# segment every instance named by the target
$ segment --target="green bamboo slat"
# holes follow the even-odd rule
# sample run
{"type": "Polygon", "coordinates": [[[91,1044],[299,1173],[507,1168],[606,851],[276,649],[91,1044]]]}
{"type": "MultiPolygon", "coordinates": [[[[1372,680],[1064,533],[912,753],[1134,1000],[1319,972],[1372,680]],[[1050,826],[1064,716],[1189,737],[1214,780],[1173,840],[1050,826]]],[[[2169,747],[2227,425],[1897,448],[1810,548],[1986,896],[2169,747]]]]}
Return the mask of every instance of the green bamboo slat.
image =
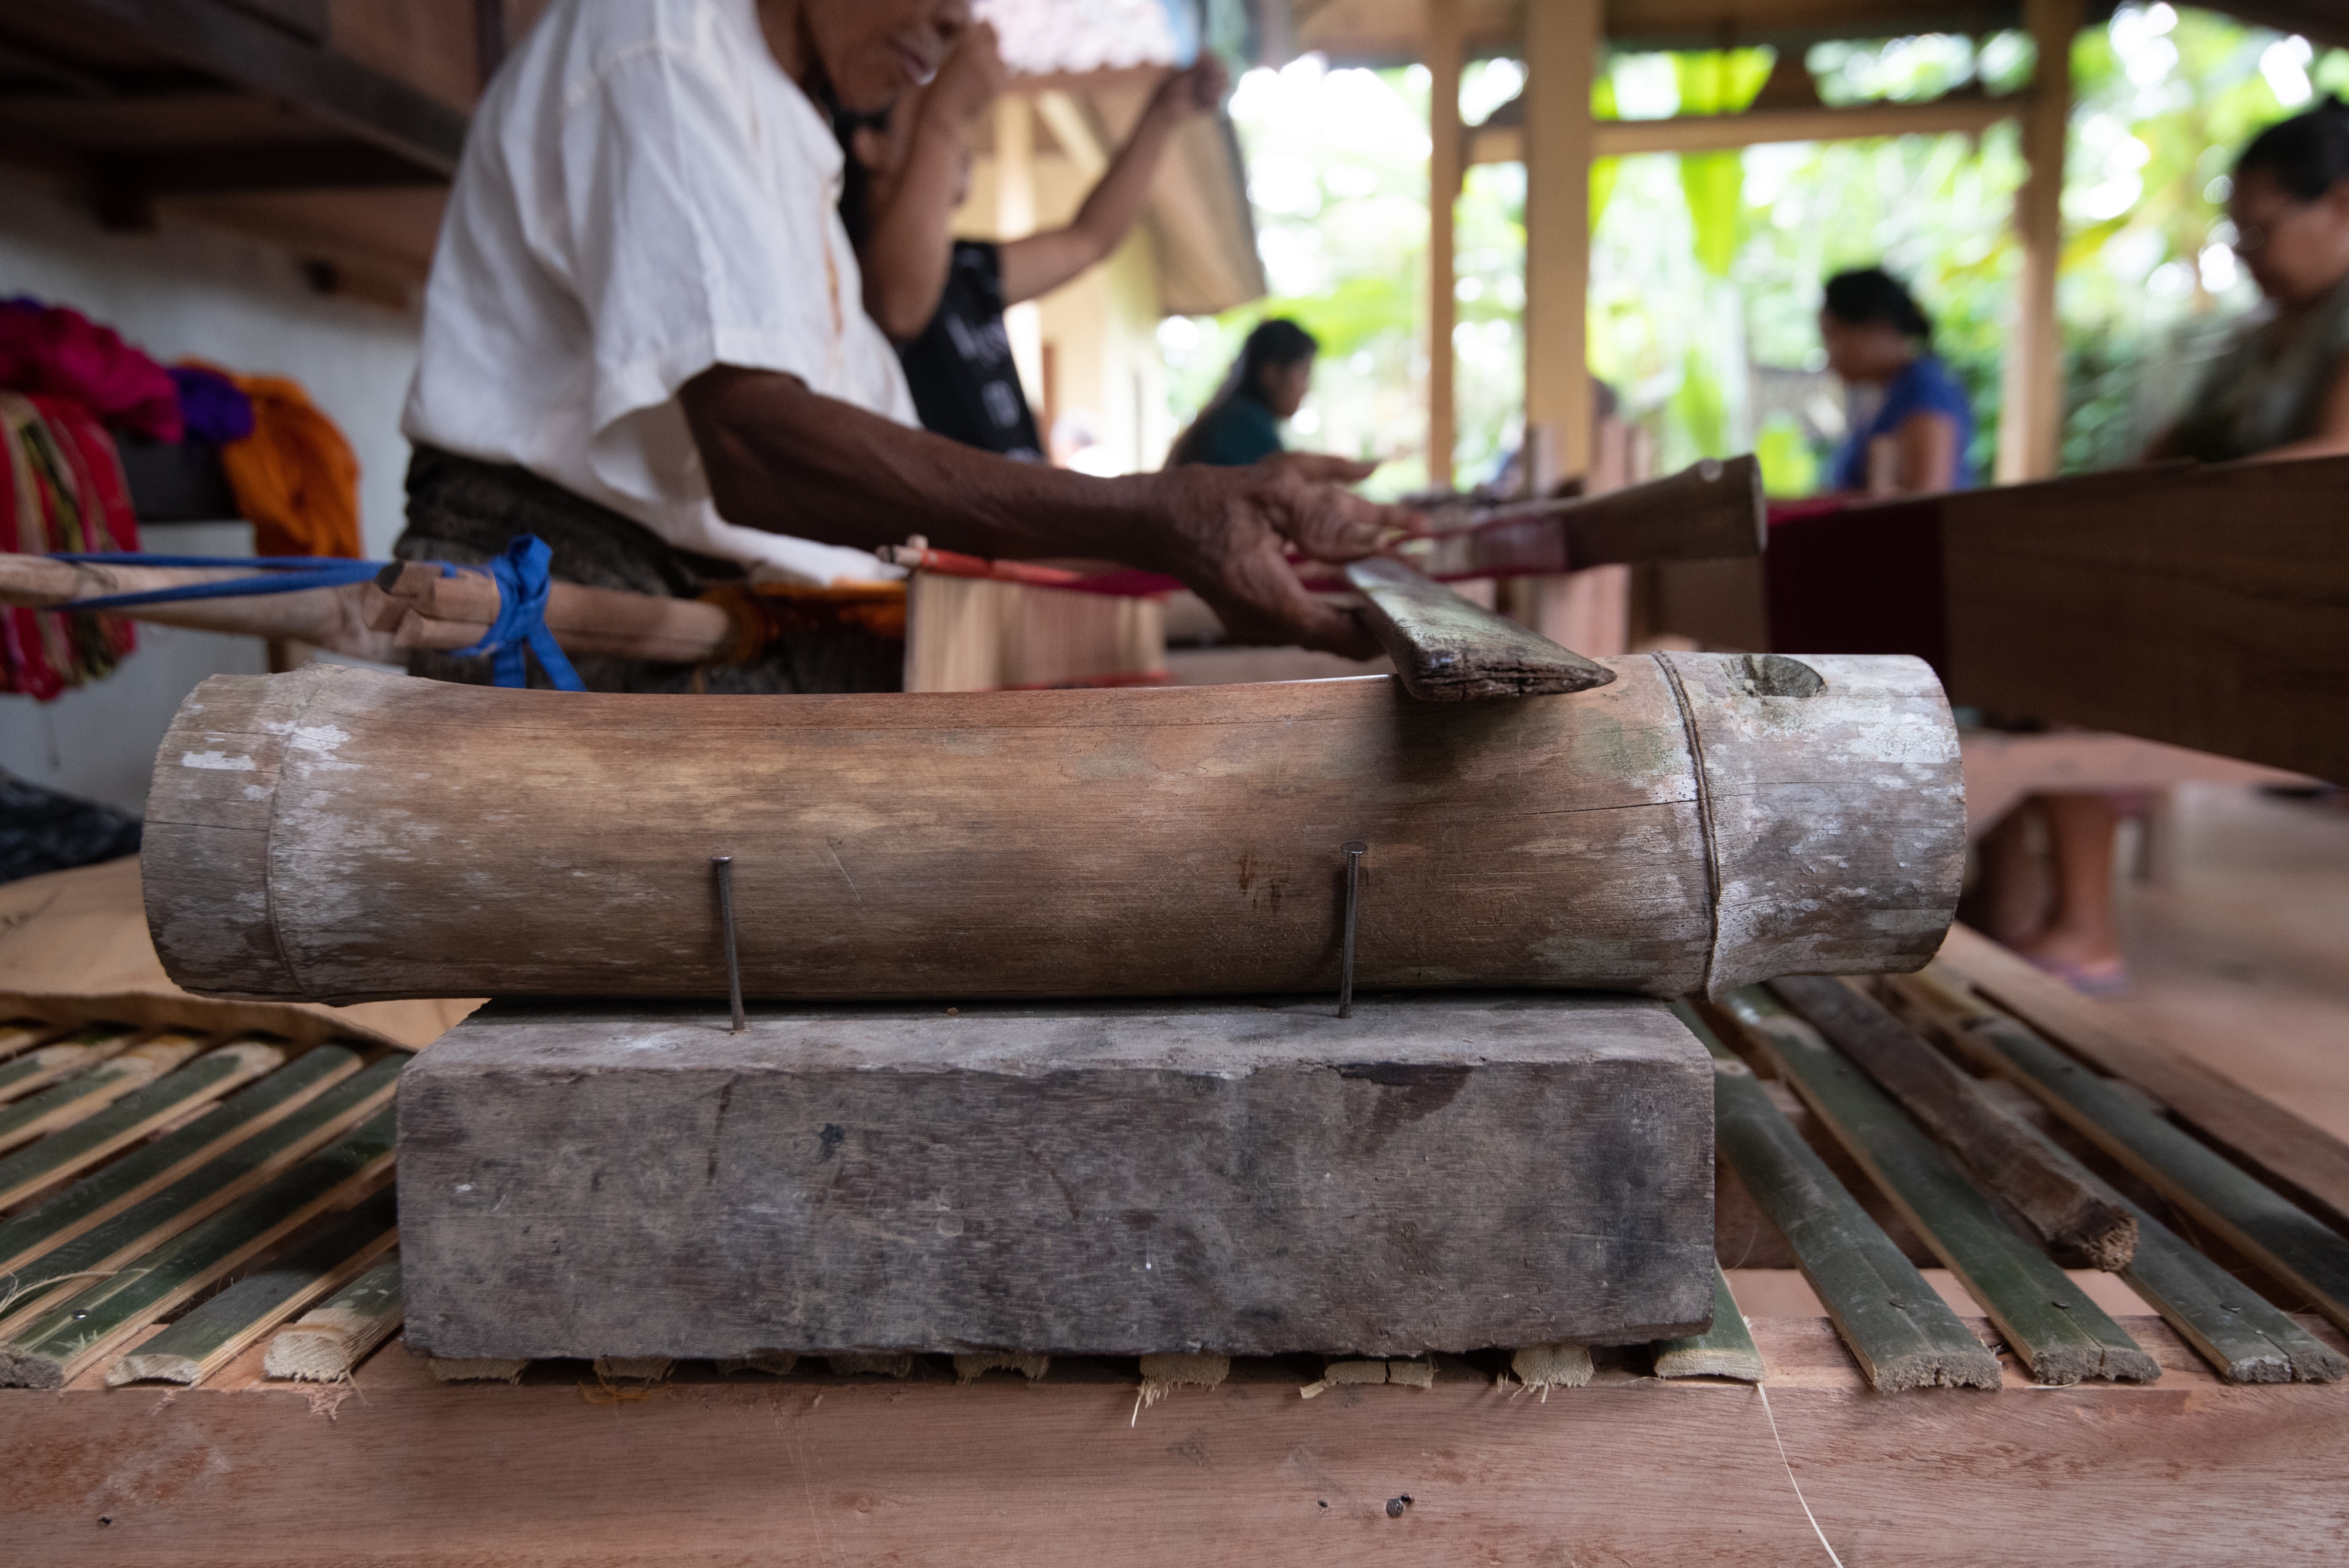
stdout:
{"type": "Polygon", "coordinates": [[[276,1334],[264,1355],[264,1374],[267,1377],[330,1382],[348,1378],[364,1357],[398,1328],[403,1319],[403,1297],[399,1260],[396,1251],[352,1283],[276,1334]]]}
{"type": "Polygon", "coordinates": [[[0,1153],[4,1153],[102,1111],[108,1106],[181,1065],[201,1049],[202,1036],[171,1030],[151,1035],[99,1064],[0,1109],[0,1153]]]}
{"type": "Polygon", "coordinates": [[[2042,1251],[2004,1220],[1994,1206],[1862,1071],[1758,986],[1732,992],[1723,1002],[1733,1017],[1768,1047],[1782,1074],[1970,1293],[2041,1384],[2061,1385],[2095,1377],[2151,1382],[2160,1376],[2160,1366],[2042,1251]]]}
{"type": "Polygon", "coordinates": [[[0,1027],[0,1062],[5,1062],[56,1035],[59,1031],[57,1026],[36,1020],[14,1020],[0,1027]]]}
{"type": "Polygon", "coordinates": [[[270,1262],[191,1312],[120,1359],[106,1376],[109,1386],[148,1380],[195,1384],[212,1374],[287,1317],[357,1277],[396,1241],[397,1202],[395,1191],[388,1187],[291,1253],[270,1262]]]}
{"type": "Polygon", "coordinates": [[[1654,1374],[1661,1379],[1707,1376],[1726,1377],[1751,1383],[1764,1381],[1765,1366],[1724,1273],[1716,1263],[1713,1320],[1711,1328],[1702,1334],[1658,1342],[1654,1345],[1654,1374]]]}
{"type": "Polygon", "coordinates": [[[2349,1358],[2332,1349],[2141,1208],[2131,1204],[2140,1227],[2137,1254],[2118,1274],[2229,1381],[2240,1383],[2333,1382],[2349,1374],[2349,1358]]]}
{"type": "Polygon", "coordinates": [[[360,1069],[359,1055],[337,1046],[319,1046],[143,1148],[133,1151],[22,1215],[0,1224],[0,1296],[5,1296],[11,1273],[48,1249],[59,1245],[177,1180],[237,1142],[294,1111],[360,1069]]]}
{"type": "Polygon", "coordinates": [[[48,1086],[69,1075],[96,1064],[128,1048],[140,1031],[116,1025],[103,1025],[86,1030],[69,1040],[43,1046],[0,1065],[0,1102],[12,1101],[48,1086]]]}
{"type": "Polygon", "coordinates": [[[390,1099],[408,1054],[398,1052],[316,1097],[314,1101],[249,1137],[168,1187],[64,1243],[45,1251],[21,1271],[23,1295],[14,1307],[0,1312],[0,1334],[13,1334],[45,1309],[42,1303],[80,1284],[74,1277],[116,1270],[237,1201],[390,1099]],[[42,1280],[57,1282],[41,1289],[42,1280]]]}
{"type": "Polygon", "coordinates": [[[1685,1002],[1673,1010],[1714,1057],[1716,1145],[1757,1205],[1785,1239],[1801,1269],[1872,1386],[1887,1391],[1939,1386],[1969,1386],[1995,1390],[2002,1379],[1998,1359],[1972,1334],[1804,1140],[1745,1064],[1733,1054],[1685,1002]]]}
{"type": "Polygon", "coordinates": [[[1960,1026],[1977,1044],[1986,1044],[2016,1082],[2169,1200],[2279,1279],[2304,1294],[2326,1317],[2349,1331],[2349,1241],[2168,1119],[2160,1111],[2082,1064],[2009,1015],[1984,1005],[1960,1026]]]}
{"type": "Polygon", "coordinates": [[[0,1210],[5,1210],[35,1193],[106,1158],[202,1105],[219,1098],[282,1064],[283,1051],[258,1042],[241,1041],[215,1050],[131,1093],[74,1126],[49,1134],[34,1145],[0,1159],[0,1210]]]}
{"type": "Polygon", "coordinates": [[[56,1389],[143,1326],[168,1313],[338,1201],[378,1182],[390,1170],[395,1155],[397,1112],[387,1106],[336,1144],[297,1164],[119,1272],[45,1310],[0,1348],[0,1386],[56,1389]]]}

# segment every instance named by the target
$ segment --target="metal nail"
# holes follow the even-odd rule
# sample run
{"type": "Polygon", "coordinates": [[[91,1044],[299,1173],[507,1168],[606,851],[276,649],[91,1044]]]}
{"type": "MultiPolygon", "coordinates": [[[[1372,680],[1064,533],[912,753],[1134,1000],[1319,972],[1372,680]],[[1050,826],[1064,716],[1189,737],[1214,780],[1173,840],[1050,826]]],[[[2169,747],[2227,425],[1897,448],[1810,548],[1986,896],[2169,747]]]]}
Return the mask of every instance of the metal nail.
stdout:
{"type": "Polygon", "coordinates": [[[713,858],[723,938],[731,1018],[731,1033],[740,1033],[747,1030],[740,970],[732,883],[732,857],[718,856],[713,858]]]}
{"type": "Polygon", "coordinates": [[[1361,858],[1369,847],[1364,841],[1349,840],[1340,846],[1346,857],[1346,886],[1340,987],[1338,1018],[1348,1019],[1351,1016],[1361,858]]]}

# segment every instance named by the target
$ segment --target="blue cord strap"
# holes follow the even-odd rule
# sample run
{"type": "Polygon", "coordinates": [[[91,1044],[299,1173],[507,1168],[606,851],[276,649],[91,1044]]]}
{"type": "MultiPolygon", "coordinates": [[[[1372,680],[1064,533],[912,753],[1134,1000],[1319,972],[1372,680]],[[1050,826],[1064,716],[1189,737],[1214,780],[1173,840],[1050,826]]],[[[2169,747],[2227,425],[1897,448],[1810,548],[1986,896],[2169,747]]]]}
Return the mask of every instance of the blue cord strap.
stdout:
{"type": "MultiPolygon", "coordinates": [[[[525,535],[511,539],[504,553],[482,566],[498,583],[502,604],[497,620],[480,642],[458,652],[459,656],[491,655],[497,685],[519,689],[528,684],[526,651],[533,653],[556,690],[585,691],[585,687],[543,621],[551,584],[551,548],[536,535],[525,535]]],[[[57,554],[50,558],[107,565],[217,568],[236,564],[262,568],[263,575],[77,600],[57,608],[75,612],[101,611],[175,601],[265,595],[346,586],[377,579],[384,564],[332,557],[262,557],[244,559],[121,553],[57,554]]],[[[458,568],[439,562],[443,576],[453,576],[458,568]]]]}
{"type": "Polygon", "coordinates": [[[497,620],[479,643],[456,652],[460,656],[492,654],[496,685],[521,689],[528,684],[525,649],[533,654],[556,689],[574,692],[586,690],[568,659],[543,622],[550,589],[551,548],[533,534],[512,538],[503,554],[486,564],[501,592],[501,607],[497,620]]]}

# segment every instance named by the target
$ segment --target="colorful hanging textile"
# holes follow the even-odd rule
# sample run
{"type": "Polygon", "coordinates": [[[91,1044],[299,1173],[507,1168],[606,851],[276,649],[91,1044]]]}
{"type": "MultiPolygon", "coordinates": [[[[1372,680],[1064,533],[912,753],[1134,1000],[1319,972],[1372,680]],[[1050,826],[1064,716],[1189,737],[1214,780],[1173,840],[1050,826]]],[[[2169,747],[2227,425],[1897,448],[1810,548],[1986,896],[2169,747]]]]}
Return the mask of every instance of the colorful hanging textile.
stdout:
{"type": "Polygon", "coordinates": [[[235,376],[227,378],[251,400],[254,422],[251,435],[221,447],[222,463],[241,514],[254,524],[255,554],[264,556],[316,556],[352,558],[361,555],[357,493],[359,471],[357,458],[339,429],[314,405],[299,382],[281,378],[235,376]]]}
{"type": "Polygon", "coordinates": [[[217,447],[252,435],[255,422],[253,401],[225,373],[201,364],[190,363],[171,368],[168,373],[175,385],[182,415],[186,441],[210,442],[217,447]]]}
{"type": "MultiPolygon", "coordinates": [[[[0,542],[18,553],[137,551],[140,537],[113,441],[87,408],[67,398],[0,391],[0,504],[6,517],[0,542]]],[[[134,623],[110,616],[58,614],[17,607],[0,608],[0,690],[47,701],[107,673],[136,647],[134,623]]]]}
{"type": "Polygon", "coordinates": [[[0,303],[0,389],[72,399],[103,421],[155,440],[178,442],[183,436],[179,389],[161,364],[68,306],[46,307],[36,301],[22,297],[0,303]]]}

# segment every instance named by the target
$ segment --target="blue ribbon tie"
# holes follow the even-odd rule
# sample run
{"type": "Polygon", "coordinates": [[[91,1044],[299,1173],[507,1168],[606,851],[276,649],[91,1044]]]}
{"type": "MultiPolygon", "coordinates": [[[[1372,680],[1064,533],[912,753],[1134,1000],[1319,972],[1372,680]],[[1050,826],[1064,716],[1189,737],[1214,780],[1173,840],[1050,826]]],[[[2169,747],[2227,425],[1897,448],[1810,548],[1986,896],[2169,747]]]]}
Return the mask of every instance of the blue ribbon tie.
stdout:
{"type": "Polygon", "coordinates": [[[519,689],[528,684],[525,649],[533,654],[556,689],[574,692],[586,690],[568,659],[543,622],[550,589],[551,548],[533,534],[512,538],[504,553],[485,565],[501,590],[501,607],[497,620],[480,642],[458,652],[459,656],[492,655],[496,685],[519,689]]]}

